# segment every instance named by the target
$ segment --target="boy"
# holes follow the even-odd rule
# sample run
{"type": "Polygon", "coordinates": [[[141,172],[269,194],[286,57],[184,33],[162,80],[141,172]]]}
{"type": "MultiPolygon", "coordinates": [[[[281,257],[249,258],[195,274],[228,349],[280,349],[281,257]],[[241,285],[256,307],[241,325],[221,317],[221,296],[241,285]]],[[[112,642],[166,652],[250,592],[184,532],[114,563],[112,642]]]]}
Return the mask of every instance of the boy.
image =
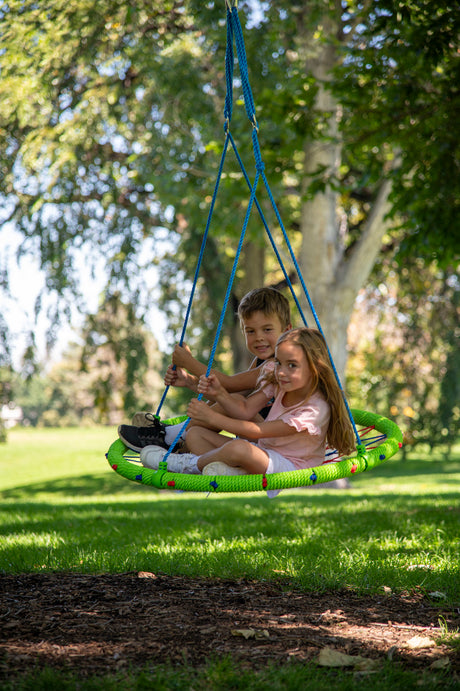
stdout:
{"type": "MultiPolygon", "coordinates": [[[[280,335],[292,328],[289,302],[276,288],[266,287],[252,290],[243,297],[238,307],[238,314],[248,350],[255,357],[248,370],[232,375],[227,375],[216,370],[212,370],[226,390],[234,395],[245,396],[256,388],[261,366],[267,360],[273,357],[276,343],[280,335]]],[[[155,445],[167,448],[176,438],[182,425],[165,425],[150,413],[137,413],[133,419],[134,425],[121,425],[118,429],[120,439],[130,448],[139,451],[146,446],[155,445]]],[[[186,386],[196,393],[199,377],[207,371],[207,366],[194,358],[187,346],[176,345],[173,353],[172,364],[168,368],[165,378],[165,385],[186,386]]],[[[269,410],[269,406],[258,413],[264,419],[269,410]]],[[[213,403],[214,409],[220,410],[219,404],[213,403]]]]}

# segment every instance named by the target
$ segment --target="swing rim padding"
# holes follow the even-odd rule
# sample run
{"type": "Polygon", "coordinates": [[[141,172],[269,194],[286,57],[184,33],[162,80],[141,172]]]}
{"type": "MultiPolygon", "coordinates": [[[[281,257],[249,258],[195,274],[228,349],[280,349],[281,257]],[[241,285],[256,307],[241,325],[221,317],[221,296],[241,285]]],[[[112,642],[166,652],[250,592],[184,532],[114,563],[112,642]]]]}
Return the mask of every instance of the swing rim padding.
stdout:
{"type": "Polygon", "coordinates": [[[357,451],[355,455],[336,462],[331,462],[315,467],[286,472],[263,475],[218,476],[196,475],[173,473],[163,469],[153,470],[125,458],[126,452],[134,453],[119,439],[112,443],[106,455],[108,462],[112,469],[124,478],[146,485],[162,489],[201,492],[246,492],[278,490],[319,484],[355,475],[375,467],[391,457],[402,447],[403,436],[399,427],[392,421],[385,417],[375,413],[356,409],[352,409],[353,418],[358,425],[372,426],[379,432],[386,435],[386,439],[373,449],[357,451]]]}

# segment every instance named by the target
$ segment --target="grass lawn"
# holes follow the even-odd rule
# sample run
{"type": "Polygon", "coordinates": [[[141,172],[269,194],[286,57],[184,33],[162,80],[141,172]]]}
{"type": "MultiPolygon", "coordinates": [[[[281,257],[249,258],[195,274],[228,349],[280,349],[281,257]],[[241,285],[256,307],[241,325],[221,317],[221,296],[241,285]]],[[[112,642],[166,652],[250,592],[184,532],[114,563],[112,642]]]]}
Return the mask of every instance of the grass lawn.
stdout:
{"type": "MultiPolygon", "coordinates": [[[[263,493],[210,495],[161,491],[124,480],[111,469],[103,456],[116,435],[110,427],[81,429],[11,430],[0,458],[0,573],[14,574],[38,572],[117,573],[138,570],[164,574],[266,580],[309,591],[348,589],[364,594],[379,593],[385,588],[397,593],[420,591],[430,598],[439,597],[452,608],[460,605],[460,444],[451,462],[414,452],[406,463],[397,456],[373,470],[353,478],[350,490],[313,489],[286,490],[273,500],[263,493]]],[[[244,676],[235,673],[233,685],[224,685],[223,678],[207,686],[196,678],[193,688],[347,688],[355,688],[344,671],[332,681],[324,670],[307,675],[312,684],[286,677],[287,670],[278,670],[270,681],[260,676],[238,686],[244,676]]],[[[379,686],[375,676],[369,688],[402,688],[411,684],[402,671],[393,679],[394,670],[385,677],[388,686],[379,686]]],[[[150,687],[139,675],[132,678],[129,688],[192,688],[187,680],[174,686],[167,680],[150,687]]],[[[230,668],[225,673],[225,684],[234,676],[230,668]]],[[[52,678],[47,678],[43,688],[52,688],[52,678]]],[[[56,688],[66,688],[61,677],[56,688]]],[[[433,689],[440,680],[433,675],[433,689]]],[[[108,685],[93,688],[121,688],[108,685]]]]}

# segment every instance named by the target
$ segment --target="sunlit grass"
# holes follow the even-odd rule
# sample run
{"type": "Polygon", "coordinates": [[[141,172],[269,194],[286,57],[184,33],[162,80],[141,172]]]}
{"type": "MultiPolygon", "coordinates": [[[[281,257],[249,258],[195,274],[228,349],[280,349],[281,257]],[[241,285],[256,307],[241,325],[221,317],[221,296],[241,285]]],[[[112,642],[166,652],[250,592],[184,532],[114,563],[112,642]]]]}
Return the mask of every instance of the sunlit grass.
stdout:
{"type": "Polygon", "coordinates": [[[351,490],[303,489],[285,491],[275,499],[268,499],[264,493],[213,495],[159,491],[123,479],[110,469],[104,455],[115,435],[110,428],[71,430],[14,430],[1,455],[0,570],[4,572],[67,571],[91,573],[141,570],[194,576],[248,578],[275,580],[307,589],[322,590],[347,587],[366,592],[389,588],[398,592],[415,590],[443,592],[451,602],[459,598],[459,535],[460,464],[458,459],[448,463],[417,458],[404,463],[395,459],[353,479],[351,490]]]}
{"type": "MultiPolygon", "coordinates": [[[[404,464],[398,457],[352,479],[350,489],[297,489],[283,492],[274,500],[262,493],[213,495],[159,491],[121,478],[109,466],[104,455],[114,438],[114,429],[96,428],[73,430],[13,430],[6,445],[0,446],[0,573],[69,572],[90,574],[141,571],[198,577],[245,578],[276,582],[286,589],[299,588],[314,592],[346,588],[364,594],[390,591],[401,595],[421,593],[436,603],[441,596],[443,607],[459,605],[460,539],[460,447],[451,463],[443,462],[440,457],[414,456],[404,464]]],[[[271,666],[258,670],[243,669],[236,661],[212,660],[201,668],[158,666],[85,680],[52,669],[15,678],[4,690],[144,689],[148,688],[207,689],[357,689],[356,673],[345,670],[319,669],[314,663],[271,666]]],[[[441,671],[411,671],[385,661],[376,675],[359,678],[359,689],[422,688],[455,688],[452,676],[441,671]]],[[[459,637],[456,631],[440,626],[441,638],[454,648],[459,637]]]]}

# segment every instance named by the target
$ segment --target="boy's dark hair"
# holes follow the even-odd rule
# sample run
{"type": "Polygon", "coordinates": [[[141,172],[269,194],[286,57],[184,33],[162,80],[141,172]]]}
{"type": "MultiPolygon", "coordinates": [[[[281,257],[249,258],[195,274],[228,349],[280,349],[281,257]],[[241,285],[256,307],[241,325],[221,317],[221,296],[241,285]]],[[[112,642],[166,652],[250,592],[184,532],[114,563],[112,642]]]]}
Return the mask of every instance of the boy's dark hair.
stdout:
{"type": "Polygon", "coordinates": [[[269,287],[264,287],[251,290],[241,300],[238,307],[238,314],[240,321],[249,318],[254,312],[259,311],[267,315],[276,314],[280,321],[282,328],[285,329],[289,327],[291,323],[290,308],[289,302],[285,296],[275,288],[269,287]]]}

